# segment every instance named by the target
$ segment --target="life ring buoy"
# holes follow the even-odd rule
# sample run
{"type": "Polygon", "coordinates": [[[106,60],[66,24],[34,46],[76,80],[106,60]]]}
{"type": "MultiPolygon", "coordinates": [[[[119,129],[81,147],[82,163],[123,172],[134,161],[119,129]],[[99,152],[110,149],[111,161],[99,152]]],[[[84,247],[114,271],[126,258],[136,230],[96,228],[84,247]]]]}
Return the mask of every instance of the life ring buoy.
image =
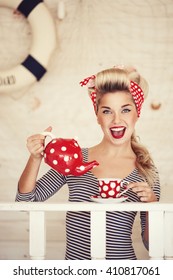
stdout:
{"type": "Polygon", "coordinates": [[[0,93],[7,92],[11,92],[22,89],[31,85],[35,82],[40,80],[46,72],[49,61],[52,54],[55,49],[56,45],[56,29],[54,20],[50,12],[42,0],[4,0],[0,0],[0,6],[10,8],[17,10],[23,14],[27,19],[31,27],[32,37],[31,47],[28,55],[24,61],[20,64],[8,70],[0,71],[0,93]]]}

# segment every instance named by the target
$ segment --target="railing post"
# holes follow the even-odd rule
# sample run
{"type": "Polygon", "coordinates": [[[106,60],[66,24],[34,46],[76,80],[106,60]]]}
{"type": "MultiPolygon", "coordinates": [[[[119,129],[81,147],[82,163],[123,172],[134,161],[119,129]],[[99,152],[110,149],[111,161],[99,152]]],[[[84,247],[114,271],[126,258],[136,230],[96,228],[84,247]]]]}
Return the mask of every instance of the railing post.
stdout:
{"type": "Polygon", "coordinates": [[[40,260],[45,258],[46,250],[46,234],[45,219],[45,215],[44,211],[30,211],[29,228],[29,248],[30,258],[34,260],[40,260]]]}
{"type": "Polygon", "coordinates": [[[165,249],[165,259],[173,259],[173,212],[167,211],[165,211],[164,225],[165,233],[164,239],[165,243],[164,245],[165,249]]]}
{"type": "Polygon", "coordinates": [[[150,210],[149,213],[149,255],[150,259],[163,259],[164,257],[164,237],[165,239],[164,232],[164,211],[154,211],[150,210]]]}
{"type": "Polygon", "coordinates": [[[106,211],[91,211],[91,258],[94,259],[105,259],[106,257],[106,211]]]}
{"type": "Polygon", "coordinates": [[[27,211],[30,213],[29,226],[29,251],[31,259],[45,259],[46,249],[45,211],[91,211],[91,255],[92,259],[105,259],[106,253],[106,211],[149,211],[149,255],[151,259],[173,259],[173,203],[135,203],[125,203],[113,205],[113,204],[105,205],[90,203],[83,203],[79,202],[73,203],[45,204],[41,202],[23,203],[6,203],[0,202],[0,211],[27,211]]]}

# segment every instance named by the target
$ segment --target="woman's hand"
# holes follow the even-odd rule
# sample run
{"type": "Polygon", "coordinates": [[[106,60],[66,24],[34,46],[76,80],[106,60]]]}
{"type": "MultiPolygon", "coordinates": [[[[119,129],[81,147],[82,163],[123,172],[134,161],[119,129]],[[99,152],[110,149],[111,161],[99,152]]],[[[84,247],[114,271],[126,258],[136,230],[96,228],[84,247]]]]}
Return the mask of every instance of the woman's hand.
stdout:
{"type": "Polygon", "coordinates": [[[157,201],[157,198],[151,187],[145,182],[135,182],[133,183],[129,183],[127,187],[127,188],[132,190],[133,192],[137,194],[137,195],[143,203],[144,202],[153,202],[157,201]]]}
{"type": "MultiPolygon", "coordinates": [[[[44,141],[46,136],[40,134],[36,134],[34,135],[33,135],[29,137],[28,136],[27,143],[27,147],[31,155],[31,157],[36,158],[41,158],[43,157],[44,145],[44,141]]],[[[51,132],[52,131],[52,127],[48,127],[45,131],[51,132]]]]}

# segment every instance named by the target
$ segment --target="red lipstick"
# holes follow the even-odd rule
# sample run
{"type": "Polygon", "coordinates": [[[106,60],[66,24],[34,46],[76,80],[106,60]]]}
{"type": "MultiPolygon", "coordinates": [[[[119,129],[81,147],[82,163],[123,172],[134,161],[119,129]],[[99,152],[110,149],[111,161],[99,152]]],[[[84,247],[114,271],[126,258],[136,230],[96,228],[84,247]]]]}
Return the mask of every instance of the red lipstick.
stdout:
{"type": "Polygon", "coordinates": [[[111,127],[110,130],[113,137],[113,138],[117,139],[121,139],[124,135],[125,133],[126,127],[122,126],[114,126],[116,127],[111,127]]]}

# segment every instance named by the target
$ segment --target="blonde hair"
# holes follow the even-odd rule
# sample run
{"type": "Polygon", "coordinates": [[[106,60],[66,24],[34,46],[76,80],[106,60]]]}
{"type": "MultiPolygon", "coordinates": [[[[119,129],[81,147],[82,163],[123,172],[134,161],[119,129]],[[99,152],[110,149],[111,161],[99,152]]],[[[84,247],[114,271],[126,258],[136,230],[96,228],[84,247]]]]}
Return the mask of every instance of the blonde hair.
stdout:
{"type": "MultiPolygon", "coordinates": [[[[96,100],[97,108],[103,95],[112,92],[121,91],[130,93],[129,89],[130,81],[134,81],[142,88],[145,99],[148,94],[148,84],[146,80],[139,74],[135,68],[129,66],[125,68],[120,68],[116,67],[104,70],[96,74],[95,82],[96,100]]],[[[153,169],[154,164],[152,159],[147,149],[141,144],[137,138],[134,133],[131,138],[131,146],[136,156],[136,166],[144,179],[152,186],[154,185],[155,177],[155,172],[153,169]]],[[[94,90],[91,88],[89,88],[89,94],[94,90]]]]}
{"type": "Polygon", "coordinates": [[[131,146],[136,156],[136,166],[140,173],[143,177],[148,183],[151,187],[153,187],[156,180],[156,172],[152,158],[149,152],[146,147],[143,146],[139,141],[137,136],[133,132],[131,139],[131,146]]]}
{"type": "Polygon", "coordinates": [[[139,74],[135,68],[130,67],[122,68],[118,68],[114,67],[114,68],[107,69],[97,73],[96,75],[95,82],[95,90],[97,94],[97,99],[98,103],[102,95],[107,93],[119,91],[126,91],[130,93],[129,86],[130,88],[130,81],[136,82],[141,88],[143,91],[145,99],[146,98],[148,94],[148,84],[146,80],[139,74]]]}

